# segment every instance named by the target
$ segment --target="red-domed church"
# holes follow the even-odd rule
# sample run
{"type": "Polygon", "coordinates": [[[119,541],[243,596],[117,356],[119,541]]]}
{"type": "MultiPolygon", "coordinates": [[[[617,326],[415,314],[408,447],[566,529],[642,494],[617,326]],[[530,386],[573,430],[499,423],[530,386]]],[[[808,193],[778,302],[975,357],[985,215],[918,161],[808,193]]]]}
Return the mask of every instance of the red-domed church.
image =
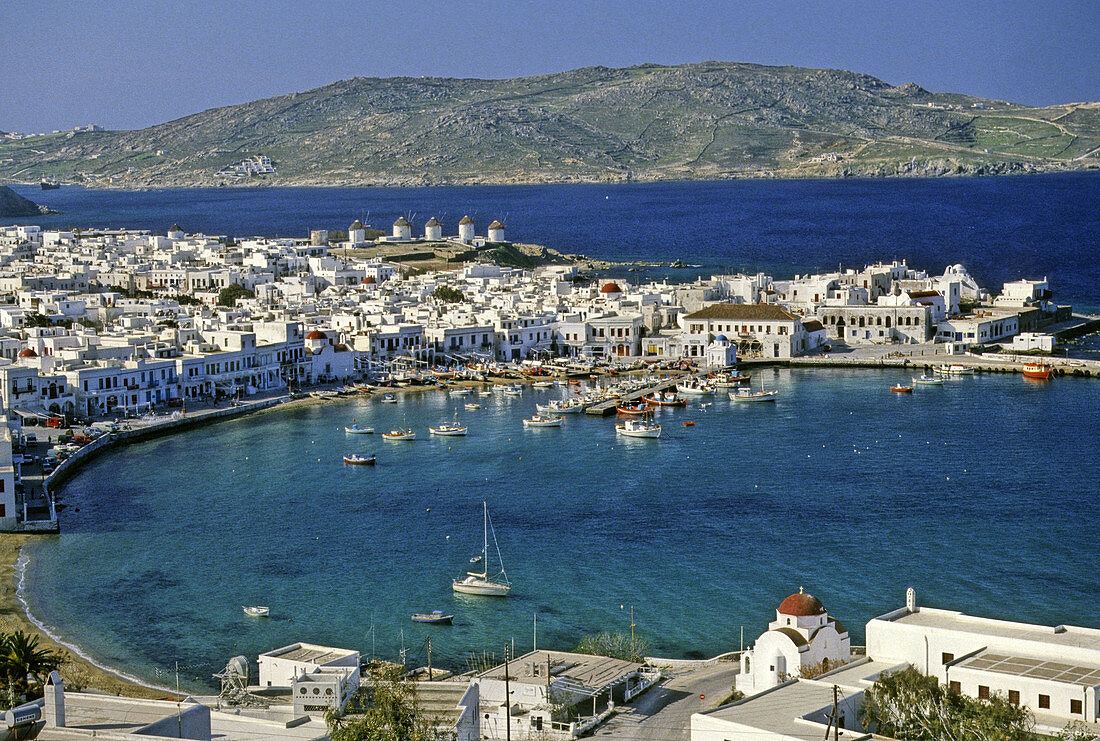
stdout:
{"type": "Polygon", "coordinates": [[[801,589],[782,601],[776,611],[776,619],[769,624],[769,629],[758,638],[753,647],[742,654],[740,674],[736,677],[736,688],[747,695],[758,693],[775,686],[790,678],[801,675],[803,668],[820,665],[826,659],[832,664],[848,663],[851,657],[848,632],[838,621],[829,616],[821,601],[801,589]]]}

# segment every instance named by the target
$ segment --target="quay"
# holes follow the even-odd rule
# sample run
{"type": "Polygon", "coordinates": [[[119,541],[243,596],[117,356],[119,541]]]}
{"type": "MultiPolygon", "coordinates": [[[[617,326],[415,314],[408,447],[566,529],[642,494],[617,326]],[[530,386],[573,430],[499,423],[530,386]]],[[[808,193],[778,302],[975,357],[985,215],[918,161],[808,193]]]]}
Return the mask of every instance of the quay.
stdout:
{"type": "Polygon", "coordinates": [[[585,408],[585,414],[596,416],[607,416],[615,413],[618,404],[635,402],[646,396],[663,391],[675,386],[678,378],[670,378],[651,386],[631,392],[620,397],[594,403],[585,408]]]}

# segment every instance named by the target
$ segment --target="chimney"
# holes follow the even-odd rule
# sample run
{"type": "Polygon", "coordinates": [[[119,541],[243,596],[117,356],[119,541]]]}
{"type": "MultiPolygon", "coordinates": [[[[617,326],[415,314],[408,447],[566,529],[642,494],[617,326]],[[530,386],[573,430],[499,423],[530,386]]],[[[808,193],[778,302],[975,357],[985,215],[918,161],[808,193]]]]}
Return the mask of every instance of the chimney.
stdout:
{"type": "Polygon", "coordinates": [[[906,592],[906,609],[911,613],[917,612],[916,592],[914,588],[909,587],[906,592]]]}

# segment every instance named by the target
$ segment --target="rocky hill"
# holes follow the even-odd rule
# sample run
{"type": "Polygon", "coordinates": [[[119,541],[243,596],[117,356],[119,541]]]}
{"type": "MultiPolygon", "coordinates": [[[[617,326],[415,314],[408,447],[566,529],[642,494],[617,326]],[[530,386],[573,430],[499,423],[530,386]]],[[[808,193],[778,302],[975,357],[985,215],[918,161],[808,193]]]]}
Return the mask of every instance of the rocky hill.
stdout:
{"type": "Polygon", "coordinates": [[[0,185],[0,217],[7,218],[35,216],[60,213],[45,206],[36,203],[14,192],[10,187],[0,185]]]}
{"type": "Polygon", "coordinates": [[[0,142],[0,178],[34,181],[43,176],[92,185],[123,187],[235,184],[398,184],[638,181],[751,177],[980,174],[1079,169],[1100,166],[1100,103],[1086,103],[1037,108],[955,94],[929,92],[914,84],[891,85],[870,76],[844,71],[714,62],[670,67],[650,65],[621,69],[596,67],[543,76],[502,80],[423,78],[357,78],[302,92],[207,111],[137,131],[75,132],[0,142]],[[262,156],[270,158],[274,173],[244,175],[226,174],[236,164],[262,156]]]}

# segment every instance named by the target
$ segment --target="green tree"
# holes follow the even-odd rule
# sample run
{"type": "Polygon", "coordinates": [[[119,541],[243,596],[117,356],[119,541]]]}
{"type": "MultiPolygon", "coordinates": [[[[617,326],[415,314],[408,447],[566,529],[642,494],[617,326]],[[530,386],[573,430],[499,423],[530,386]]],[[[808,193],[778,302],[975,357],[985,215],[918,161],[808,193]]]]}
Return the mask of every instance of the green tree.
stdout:
{"type": "Polygon", "coordinates": [[[253,298],[255,294],[250,290],[237,283],[231,283],[219,292],[217,303],[220,306],[234,307],[239,298],[253,298]]]}
{"type": "Polygon", "coordinates": [[[598,634],[585,636],[577,647],[575,652],[602,656],[640,663],[645,663],[645,656],[649,651],[649,645],[645,639],[621,632],[603,632],[598,634]]]}
{"type": "Polygon", "coordinates": [[[23,696],[28,698],[42,696],[41,688],[47,675],[62,665],[64,657],[59,652],[39,647],[39,635],[29,635],[20,630],[7,634],[0,634],[0,670],[15,697],[23,696]]]}
{"type": "Polygon", "coordinates": [[[456,303],[464,301],[464,295],[460,290],[444,285],[439,285],[433,292],[432,296],[438,300],[447,303],[456,303]]]}
{"type": "Polygon", "coordinates": [[[328,240],[329,244],[334,244],[348,241],[348,234],[346,231],[338,230],[328,230],[328,240]]]}
{"type": "Polygon", "coordinates": [[[455,733],[439,728],[421,711],[415,689],[411,683],[396,679],[381,679],[365,687],[351,700],[343,713],[330,712],[326,717],[332,741],[453,741],[455,733]]]}
{"type": "Polygon", "coordinates": [[[177,294],[174,298],[180,306],[189,305],[201,305],[201,301],[190,294],[177,294]]]}
{"type": "Polygon", "coordinates": [[[1028,709],[1009,703],[1003,696],[995,695],[989,700],[978,700],[948,690],[933,677],[925,677],[911,667],[904,670],[881,676],[865,694],[863,724],[878,733],[904,741],[1031,741],[1033,721],[1028,709]]]}

